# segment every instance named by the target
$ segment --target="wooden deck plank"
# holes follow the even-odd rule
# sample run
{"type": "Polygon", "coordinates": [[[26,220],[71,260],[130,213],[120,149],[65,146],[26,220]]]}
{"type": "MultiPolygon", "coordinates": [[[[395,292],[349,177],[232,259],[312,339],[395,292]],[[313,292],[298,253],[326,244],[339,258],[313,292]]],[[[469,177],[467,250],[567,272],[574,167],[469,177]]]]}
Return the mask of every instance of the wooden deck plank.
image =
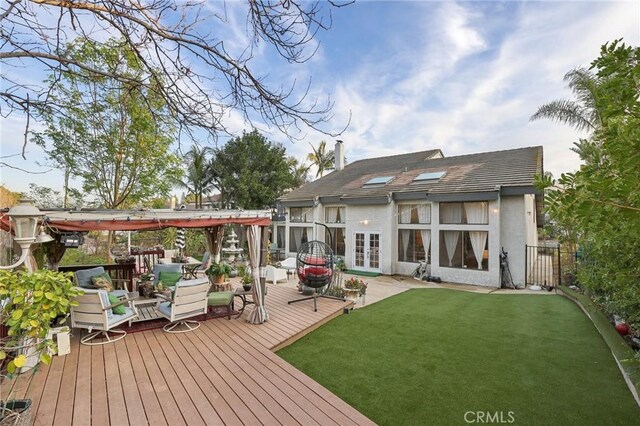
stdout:
{"type": "Polygon", "coordinates": [[[220,338],[233,342],[232,348],[239,358],[243,359],[250,364],[256,366],[269,381],[289,395],[295,394],[299,395],[300,401],[307,401],[308,405],[307,410],[317,419],[321,419],[326,415],[330,418],[323,422],[323,424],[330,422],[343,425],[352,424],[347,417],[338,413],[333,413],[335,407],[325,401],[318,395],[307,387],[305,384],[300,382],[285,369],[273,364],[270,358],[271,352],[264,349],[258,353],[231,329],[218,328],[216,331],[220,334],[220,338]]]}
{"type": "MultiPolygon", "coordinates": [[[[74,400],[73,425],[91,425],[91,346],[78,344],[78,363],[76,375],[76,384],[74,400]]],[[[75,337],[78,341],[81,335],[79,331],[75,337]]]]}
{"type": "Polygon", "coordinates": [[[109,425],[109,412],[106,377],[104,365],[104,354],[102,346],[91,346],[91,423],[93,426],[100,425],[109,425]]]}
{"type": "Polygon", "coordinates": [[[227,347],[219,341],[216,335],[211,332],[212,330],[207,328],[200,337],[208,348],[216,352],[216,356],[224,366],[232,370],[232,372],[241,385],[247,387],[248,392],[255,398],[255,402],[249,403],[248,406],[263,423],[273,424],[276,418],[283,424],[299,424],[300,419],[293,417],[279,402],[278,395],[274,394],[259,371],[254,371],[246,368],[246,362],[240,358],[229,356],[227,347]]]}
{"type": "Polygon", "coordinates": [[[38,412],[42,413],[36,425],[49,425],[53,424],[58,397],[60,393],[60,384],[62,380],[62,375],[64,367],[65,359],[64,357],[53,357],[49,367],[49,371],[45,386],[37,408],[38,412]]]}
{"type": "MultiPolygon", "coordinates": [[[[182,339],[172,339],[164,335],[162,336],[157,336],[159,341],[163,348],[167,348],[170,344],[178,359],[170,359],[177,363],[181,360],[192,377],[196,378],[199,386],[202,392],[207,398],[216,411],[220,421],[228,425],[237,425],[241,424],[240,420],[209,378],[207,374],[202,370],[207,367],[202,363],[198,363],[184,346],[182,339]]],[[[206,419],[208,423],[210,419],[206,419]]]]}
{"type": "MultiPolygon", "coordinates": [[[[311,424],[335,424],[323,413],[318,410],[313,409],[310,402],[301,397],[295,390],[282,381],[278,382],[273,381],[273,377],[268,370],[264,369],[260,361],[249,362],[248,359],[239,354],[227,343],[229,340],[227,336],[220,332],[220,327],[209,329],[213,336],[212,340],[229,358],[222,361],[229,364],[233,359],[237,360],[240,371],[244,374],[250,375],[268,394],[273,396],[281,407],[285,409],[292,417],[304,425],[311,424]]],[[[258,359],[264,354],[259,353],[258,359]]]]}
{"type": "MultiPolygon", "coordinates": [[[[143,333],[136,333],[132,335],[140,352],[146,354],[141,357],[152,384],[152,388],[156,395],[163,413],[167,422],[171,425],[180,425],[187,424],[184,418],[179,406],[174,398],[174,394],[165,380],[161,370],[158,366],[153,353],[148,346],[143,333]]],[[[191,416],[190,412],[185,414],[191,416]]]]}
{"type": "Polygon", "coordinates": [[[140,394],[140,398],[144,407],[144,413],[147,420],[150,425],[167,425],[167,421],[165,417],[156,393],[153,387],[153,384],[144,364],[142,355],[133,336],[126,336],[128,337],[122,342],[126,344],[126,351],[132,367],[136,385],[140,394]]]}
{"type": "Polygon", "coordinates": [[[106,376],[107,394],[108,405],[110,424],[126,424],[128,419],[122,384],[120,374],[118,367],[118,360],[116,354],[115,344],[107,344],[102,346],[103,350],[105,375],[106,376]]]}
{"type": "Polygon", "coordinates": [[[131,362],[132,356],[127,351],[127,347],[124,340],[119,340],[114,345],[117,358],[117,368],[119,372],[122,386],[123,396],[126,403],[126,410],[129,423],[135,425],[143,425],[147,424],[147,420],[144,407],[139,390],[141,384],[136,382],[136,378],[134,372],[134,368],[131,362]]]}
{"type": "MultiPolygon", "coordinates": [[[[370,420],[323,387],[274,354],[271,350],[288,344],[337,315],[348,305],[339,301],[319,300],[317,313],[313,311],[312,301],[289,305],[288,301],[301,297],[294,289],[269,285],[266,301],[271,320],[261,325],[248,324],[246,320],[252,308],[251,304],[240,319],[214,319],[203,321],[200,328],[190,333],[168,334],[158,329],[129,334],[120,341],[102,346],[89,347],[78,343],[80,331],[76,329],[72,344],[72,354],[58,359],[50,366],[39,371],[28,394],[37,401],[36,424],[85,425],[95,424],[172,425],[190,424],[262,425],[332,425],[371,424],[370,420]]],[[[154,308],[142,306],[141,310],[154,308]]],[[[140,318],[146,318],[147,311],[140,318]]]]}
{"type": "Polygon", "coordinates": [[[161,347],[157,339],[158,334],[164,334],[162,330],[154,330],[153,332],[145,333],[144,334],[151,350],[155,354],[155,358],[176,400],[181,409],[186,408],[185,412],[189,415],[183,415],[189,425],[205,424],[205,420],[219,420],[219,417],[209,402],[202,394],[201,390],[186,369],[184,365],[189,360],[169,359],[172,351],[171,346],[161,347]]]}
{"type": "Polygon", "coordinates": [[[259,403],[245,387],[243,384],[239,384],[230,370],[220,362],[215,353],[209,348],[198,338],[190,334],[185,336],[190,343],[189,347],[192,348],[192,355],[194,360],[198,365],[207,367],[206,374],[217,389],[226,401],[234,410],[237,416],[243,424],[260,424],[259,420],[247,406],[252,404],[259,403]]]}
{"type": "Polygon", "coordinates": [[[75,395],[75,391],[77,378],[76,374],[77,370],[79,353],[79,343],[78,339],[74,339],[71,345],[71,352],[64,356],[65,362],[62,381],[60,387],[62,391],[59,395],[55,412],[54,425],[71,425],[73,420],[73,411],[75,395]]]}

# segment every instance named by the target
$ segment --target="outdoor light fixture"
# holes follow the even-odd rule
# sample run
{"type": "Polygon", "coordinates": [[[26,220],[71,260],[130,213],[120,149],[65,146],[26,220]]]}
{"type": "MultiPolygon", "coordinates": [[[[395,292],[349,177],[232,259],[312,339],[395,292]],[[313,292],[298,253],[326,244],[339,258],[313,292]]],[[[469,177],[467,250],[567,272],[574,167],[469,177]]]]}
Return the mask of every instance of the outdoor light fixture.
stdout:
{"type": "Polygon", "coordinates": [[[36,244],[41,244],[53,241],[54,239],[50,234],[46,233],[44,228],[43,225],[40,229],[40,233],[37,237],[35,241],[36,244]]]}
{"type": "Polygon", "coordinates": [[[14,241],[21,247],[21,255],[18,261],[12,265],[6,266],[0,266],[0,269],[13,269],[25,262],[29,254],[30,245],[36,241],[36,231],[39,218],[44,216],[40,210],[33,205],[33,201],[28,199],[20,199],[17,205],[13,206],[7,213],[12,225],[14,232],[14,241]]]}
{"type": "Polygon", "coordinates": [[[66,233],[62,233],[60,240],[65,247],[70,248],[76,248],[84,243],[84,238],[82,233],[76,232],[70,232],[66,233]]]}

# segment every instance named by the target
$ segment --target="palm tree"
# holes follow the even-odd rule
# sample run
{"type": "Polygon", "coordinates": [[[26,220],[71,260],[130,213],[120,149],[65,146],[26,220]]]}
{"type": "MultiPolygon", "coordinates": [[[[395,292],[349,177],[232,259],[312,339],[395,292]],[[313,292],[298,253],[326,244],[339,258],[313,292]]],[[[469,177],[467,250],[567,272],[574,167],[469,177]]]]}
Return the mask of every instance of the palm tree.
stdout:
{"type": "Polygon", "coordinates": [[[311,166],[305,162],[300,163],[295,157],[291,156],[287,160],[288,166],[293,179],[292,184],[292,189],[298,188],[308,182],[309,182],[309,178],[308,173],[311,166]]]}
{"type": "Polygon", "coordinates": [[[321,141],[317,149],[312,145],[310,145],[313,151],[312,153],[308,154],[308,160],[311,161],[311,164],[317,166],[316,178],[323,175],[325,171],[334,169],[334,162],[335,156],[333,150],[327,151],[325,141],[321,141]]]}
{"type": "Polygon", "coordinates": [[[601,116],[597,106],[597,96],[598,90],[601,85],[601,80],[589,70],[582,68],[577,68],[570,71],[564,76],[564,80],[576,96],[577,100],[557,100],[543,105],[539,107],[536,113],[531,116],[530,121],[541,119],[549,119],[568,124],[580,131],[585,130],[592,131],[602,126],[601,116]]]}
{"type": "Polygon", "coordinates": [[[184,180],[177,180],[177,185],[186,189],[195,196],[195,204],[196,208],[203,208],[203,194],[211,190],[213,182],[213,175],[210,164],[208,160],[207,155],[213,151],[208,147],[201,148],[195,145],[193,145],[184,157],[187,170],[184,180]]]}

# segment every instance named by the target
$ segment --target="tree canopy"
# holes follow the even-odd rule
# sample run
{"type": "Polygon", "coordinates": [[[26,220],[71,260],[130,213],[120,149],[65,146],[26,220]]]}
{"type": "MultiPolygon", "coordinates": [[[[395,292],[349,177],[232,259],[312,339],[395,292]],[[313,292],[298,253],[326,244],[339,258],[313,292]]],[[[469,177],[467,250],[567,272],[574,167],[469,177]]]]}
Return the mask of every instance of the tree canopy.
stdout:
{"type": "Polygon", "coordinates": [[[144,102],[153,103],[160,98],[179,128],[190,133],[195,129],[204,129],[214,136],[227,131],[223,119],[231,111],[239,112],[246,119],[262,120],[289,135],[307,127],[327,132],[322,126],[331,116],[332,100],[307,99],[310,81],[297,86],[297,81],[269,81],[268,73],[254,69],[254,48],[263,42],[289,63],[304,62],[313,56],[317,48],[315,33],[331,28],[333,10],[352,2],[320,2],[253,0],[229,5],[225,2],[208,2],[197,0],[151,0],[143,2],[128,0],[106,0],[98,2],[45,0],[6,0],[0,8],[0,32],[3,87],[0,91],[0,112],[5,116],[15,113],[26,115],[27,131],[30,117],[37,119],[38,111],[44,108],[61,117],[66,116],[66,108],[51,97],[58,83],[56,76],[40,86],[25,78],[18,70],[22,67],[33,72],[44,69],[54,76],[91,74],[115,81],[122,85],[141,88],[138,92],[144,102]],[[143,72],[136,74],[73,54],[63,47],[79,38],[97,42],[104,40],[106,35],[121,40],[117,48],[128,51],[136,60],[143,72]],[[230,17],[239,9],[246,14],[246,46],[237,47],[224,41],[225,31],[235,31],[235,17],[230,17]]]}
{"type": "Polygon", "coordinates": [[[602,46],[600,55],[591,65],[590,70],[595,76],[593,90],[593,108],[600,120],[590,137],[576,142],[576,150],[584,163],[577,172],[564,174],[555,182],[547,177],[543,185],[547,187],[546,204],[551,218],[572,231],[569,235],[573,237],[579,245],[583,258],[578,275],[580,282],[602,300],[609,313],[616,313],[640,327],[640,227],[640,85],[640,48],[628,46],[618,40],[602,46]]]}
{"type": "MultiPolygon", "coordinates": [[[[36,134],[35,141],[42,146],[53,161],[73,176],[80,178],[85,192],[95,194],[105,208],[117,208],[128,207],[170,192],[171,184],[180,174],[179,160],[169,149],[175,139],[176,131],[170,119],[163,98],[154,96],[145,86],[85,71],[53,74],[48,79],[57,81],[49,95],[49,102],[66,111],[63,116],[58,115],[56,108],[42,110],[40,116],[46,124],[45,131],[36,134]]],[[[135,54],[119,41],[112,39],[99,45],[88,40],[78,40],[65,48],[67,57],[89,63],[106,70],[118,70],[119,75],[129,75],[134,80],[147,78],[145,69],[135,54]]]]}
{"type": "Polygon", "coordinates": [[[293,187],[294,181],[285,149],[282,145],[270,142],[255,129],[229,141],[224,147],[217,149],[211,163],[215,184],[221,194],[221,201],[223,206],[234,206],[245,209],[258,209],[267,208],[274,205],[277,198],[282,195],[284,191],[293,187]]]}

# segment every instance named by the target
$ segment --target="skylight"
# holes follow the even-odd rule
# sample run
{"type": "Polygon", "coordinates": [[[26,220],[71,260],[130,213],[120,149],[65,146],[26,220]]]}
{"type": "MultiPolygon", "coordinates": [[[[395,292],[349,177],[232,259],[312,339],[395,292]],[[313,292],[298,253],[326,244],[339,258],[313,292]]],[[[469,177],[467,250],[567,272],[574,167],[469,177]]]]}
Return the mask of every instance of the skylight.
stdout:
{"type": "Polygon", "coordinates": [[[437,180],[441,178],[446,172],[442,171],[440,172],[429,172],[420,174],[414,178],[413,182],[420,182],[432,180],[437,180]]]}
{"type": "Polygon", "coordinates": [[[364,184],[365,186],[374,185],[384,185],[386,184],[393,179],[393,176],[378,176],[380,177],[375,177],[369,180],[364,184]]]}

